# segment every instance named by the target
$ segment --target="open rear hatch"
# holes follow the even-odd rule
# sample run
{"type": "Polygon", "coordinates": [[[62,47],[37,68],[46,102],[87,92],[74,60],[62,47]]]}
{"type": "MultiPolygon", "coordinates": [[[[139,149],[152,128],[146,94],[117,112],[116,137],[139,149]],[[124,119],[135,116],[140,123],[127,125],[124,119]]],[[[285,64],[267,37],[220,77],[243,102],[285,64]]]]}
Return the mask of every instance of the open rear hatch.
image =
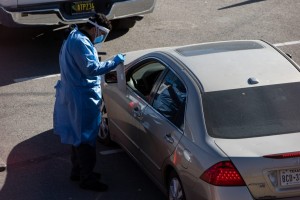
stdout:
{"type": "Polygon", "coordinates": [[[300,139],[300,133],[292,133],[294,134],[289,134],[270,136],[252,138],[236,139],[216,139],[215,142],[229,157],[243,178],[251,194],[257,199],[272,199],[276,198],[299,197],[300,200],[300,147],[299,143],[300,139]]]}

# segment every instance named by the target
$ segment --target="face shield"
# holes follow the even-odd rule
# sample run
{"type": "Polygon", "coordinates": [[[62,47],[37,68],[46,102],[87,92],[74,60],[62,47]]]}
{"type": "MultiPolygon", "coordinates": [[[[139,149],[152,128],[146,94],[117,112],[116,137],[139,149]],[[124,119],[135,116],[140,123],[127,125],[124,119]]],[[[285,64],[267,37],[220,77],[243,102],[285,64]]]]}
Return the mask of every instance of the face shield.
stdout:
{"type": "Polygon", "coordinates": [[[88,20],[89,23],[95,26],[96,29],[95,34],[94,40],[93,43],[95,44],[99,44],[103,42],[104,42],[108,35],[110,31],[110,30],[102,26],[101,26],[94,22],[90,20],[88,20]]]}

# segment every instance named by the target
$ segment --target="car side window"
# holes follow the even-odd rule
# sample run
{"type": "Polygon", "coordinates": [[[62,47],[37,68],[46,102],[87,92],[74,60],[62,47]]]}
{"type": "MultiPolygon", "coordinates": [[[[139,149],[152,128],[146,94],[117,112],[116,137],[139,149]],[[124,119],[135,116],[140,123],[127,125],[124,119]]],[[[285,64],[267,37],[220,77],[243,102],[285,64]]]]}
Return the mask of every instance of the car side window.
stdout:
{"type": "Polygon", "coordinates": [[[143,65],[143,66],[136,69],[131,73],[127,76],[127,85],[140,94],[143,98],[147,100],[147,98],[150,94],[153,87],[156,81],[165,68],[165,66],[158,62],[153,62],[143,65]]]}
{"type": "Polygon", "coordinates": [[[184,85],[178,77],[171,71],[169,71],[164,78],[158,89],[158,90],[154,97],[153,104],[152,104],[155,109],[173,123],[179,128],[182,130],[183,129],[184,119],[184,115],[186,100],[186,89],[184,85]]]}

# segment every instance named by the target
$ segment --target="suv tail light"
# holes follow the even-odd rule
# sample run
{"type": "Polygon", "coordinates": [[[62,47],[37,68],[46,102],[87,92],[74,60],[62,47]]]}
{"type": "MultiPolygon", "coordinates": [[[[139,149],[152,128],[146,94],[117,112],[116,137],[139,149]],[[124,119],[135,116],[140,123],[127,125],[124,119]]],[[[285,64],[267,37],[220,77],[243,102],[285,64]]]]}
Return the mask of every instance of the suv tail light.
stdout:
{"type": "Polygon", "coordinates": [[[240,174],[231,161],[223,161],[214,165],[205,171],[200,177],[201,179],[210,184],[218,186],[242,186],[246,185],[240,174]]]}

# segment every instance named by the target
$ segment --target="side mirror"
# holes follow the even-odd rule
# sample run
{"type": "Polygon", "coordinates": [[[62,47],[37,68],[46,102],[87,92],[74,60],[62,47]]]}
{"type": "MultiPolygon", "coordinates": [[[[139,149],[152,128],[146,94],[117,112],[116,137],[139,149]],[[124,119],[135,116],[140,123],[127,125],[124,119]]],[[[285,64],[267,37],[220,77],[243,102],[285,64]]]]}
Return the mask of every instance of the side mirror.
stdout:
{"type": "Polygon", "coordinates": [[[104,79],[106,83],[118,83],[118,87],[121,92],[125,93],[126,91],[126,84],[125,73],[125,69],[123,63],[119,65],[118,65],[114,71],[110,71],[110,72],[104,75],[104,79]]]}
{"type": "Polygon", "coordinates": [[[117,77],[117,72],[116,71],[112,71],[104,75],[105,81],[107,83],[117,83],[118,82],[117,77]]]}

